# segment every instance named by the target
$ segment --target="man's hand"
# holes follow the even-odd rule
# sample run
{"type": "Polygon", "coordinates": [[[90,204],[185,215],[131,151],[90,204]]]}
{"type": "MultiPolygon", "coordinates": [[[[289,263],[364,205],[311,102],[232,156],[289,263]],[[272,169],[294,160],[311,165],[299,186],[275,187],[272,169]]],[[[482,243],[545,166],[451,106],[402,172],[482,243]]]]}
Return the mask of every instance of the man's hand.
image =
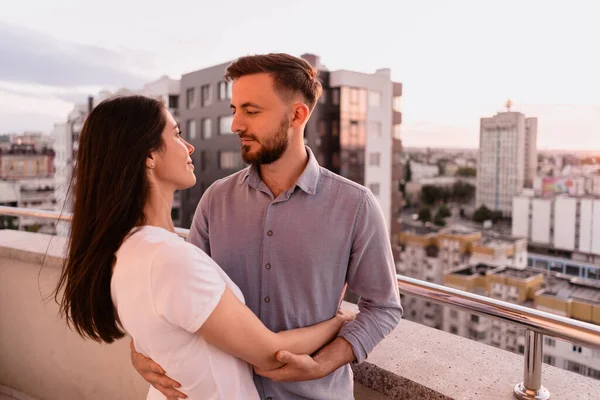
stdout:
{"type": "Polygon", "coordinates": [[[182,386],[178,382],[166,376],[166,373],[161,366],[156,363],[152,360],[137,352],[135,349],[133,339],[130,343],[131,355],[131,360],[133,365],[136,370],[144,379],[170,400],[185,399],[188,397],[176,389],[182,386]]]}
{"type": "Polygon", "coordinates": [[[277,360],[285,364],[284,366],[270,371],[261,370],[256,367],[254,369],[257,374],[275,381],[281,382],[302,381],[320,379],[326,375],[319,364],[314,359],[308,355],[299,355],[293,354],[287,351],[279,351],[276,356],[277,360]]]}

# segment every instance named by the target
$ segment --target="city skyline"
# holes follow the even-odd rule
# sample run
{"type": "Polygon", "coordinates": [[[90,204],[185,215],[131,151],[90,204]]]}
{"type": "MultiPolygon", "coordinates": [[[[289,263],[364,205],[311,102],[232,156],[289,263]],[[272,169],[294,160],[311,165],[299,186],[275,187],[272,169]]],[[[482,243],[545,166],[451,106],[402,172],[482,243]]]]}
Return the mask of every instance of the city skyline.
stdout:
{"type": "Polygon", "coordinates": [[[39,130],[50,132],[53,123],[63,121],[75,101],[83,101],[103,88],[138,87],[165,74],[177,79],[185,73],[225,62],[245,54],[282,51],[297,55],[307,52],[317,54],[329,69],[345,69],[371,73],[380,68],[390,68],[393,80],[404,84],[402,140],[408,147],[478,147],[479,120],[504,110],[504,103],[509,97],[514,103],[513,109],[539,119],[539,149],[600,150],[600,81],[596,77],[600,62],[590,50],[600,30],[593,20],[592,6],[583,2],[571,2],[568,7],[539,1],[521,2],[430,1],[417,4],[402,1],[392,6],[376,0],[369,10],[334,1],[321,4],[309,0],[297,5],[264,0],[261,4],[202,4],[181,0],[167,4],[106,1],[101,4],[82,4],[68,0],[37,4],[17,3],[0,0],[3,11],[0,22],[0,129],[2,133],[39,130]]]}

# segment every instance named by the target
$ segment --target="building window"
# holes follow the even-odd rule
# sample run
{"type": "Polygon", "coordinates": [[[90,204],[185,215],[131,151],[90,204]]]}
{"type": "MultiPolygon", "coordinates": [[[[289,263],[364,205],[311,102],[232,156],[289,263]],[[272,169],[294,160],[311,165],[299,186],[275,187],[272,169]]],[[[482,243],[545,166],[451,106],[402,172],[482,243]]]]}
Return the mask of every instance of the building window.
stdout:
{"type": "Polygon", "coordinates": [[[334,120],[333,122],[332,120],[331,132],[332,130],[332,136],[336,137],[339,136],[339,122],[338,120],[334,120]]]}
{"type": "Polygon", "coordinates": [[[458,332],[458,330],[456,326],[455,325],[451,325],[450,328],[450,333],[455,334],[459,333],[458,332]]]}
{"type": "Polygon", "coordinates": [[[588,367],[587,376],[592,378],[600,380],[600,370],[597,370],[590,367],[588,367]]]}
{"type": "Polygon", "coordinates": [[[233,120],[233,116],[231,115],[232,116],[227,116],[219,117],[219,135],[223,135],[232,134],[231,127],[233,120]]]}
{"type": "Polygon", "coordinates": [[[209,118],[206,118],[202,119],[202,138],[204,139],[208,139],[212,137],[212,120],[209,118]]]}
{"type": "Polygon", "coordinates": [[[556,346],[556,342],[555,339],[547,337],[545,337],[544,340],[544,344],[550,347],[554,347],[556,346]]]}
{"type": "Polygon", "coordinates": [[[401,124],[395,124],[393,127],[393,138],[397,140],[401,140],[401,124]]]}
{"type": "Polygon", "coordinates": [[[323,88],[322,93],[318,101],[321,104],[326,104],[327,102],[327,89],[323,88]]]}
{"type": "Polygon", "coordinates": [[[358,135],[358,121],[350,121],[350,131],[349,129],[350,137],[352,138],[356,138],[358,135]]]}
{"type": "Polygon", "coordinates": [[[550,355],[544,355],[543,358],[543,362],[550,365],[554,366],[556,362],[555,357],[550,355]]]}
{"type": "Polygon", "coordinates": [[[179,96],[177,95],[169,95],[168,98],[168,108],[172,109],[176,109],[179,107],[178,104],[179,96]]]}
{"type": "Polygon", "coordinates": [[[199,157],[200,171],[205,171],[207,162],[207,155],[206,151],[202,150],[204,151],[199,152],[199,157]]]}
{"type": "Polygon", "coordinates": [[[374,183],[369,185],[369,188],[374,195],[377,196],[379,195],[380,187],[379,183],[374,183]]]}
{"type": "Polygon", "coordinates": [[[474,314],[472,314],[471,317],[471,322],[475,323],[479,323],[479,316],[474,314]]]}
{"type": "Polygon", "coordinates": [[[203,85],[201,88],[202,107],[206,107],[206,106],[211,104],[212,102],[212,96],[211,89],[210,85],[203,85]]]}
{"type": "Polygon", "coordinates": [[[350,88],[350,104],[358,104],[359,102],[359,90],[356,88],[350,88]]]}
{"type": "Polygon", "coordinates": [[[322,120],[320,121],[319,122],[319,136],[321,137],[325,137],[327,134],[327,121],[322,120]]]}
{"type": "Polygon", "coordinates": [[[377,91],[369,91],[368,97],[369,107],[373,108],[377,108],[381,106],[381,93],[377,91]]]}
{"type": "Polygon", "coordinates": [[[219,100],[224,100],[231,99],[230,92],[231,94],[230,89],[231,83],[224,81],[222,81],[218,83],[219,100]]]}
{"type": "Polygon", "coordinates": [[[336,89],[332,89],[332,103],[335,105],[339,105],[340,103],[340,89],[338,88],[334,88],[336,89]]]}
{"type": "Polygon", "coordinates": [[[187,120],[186,126],[186,130],[187,132],[186,137],[190,140],[194,140],[196,137],[196,121],[194,120],[187,120]]]}
{"type": "Polygon", "coordinates": [[[456,310],[450,310],[450,317],[454,319],[457,319],[458,317],[458,311],[456,310]]]}
{"type": "Polygon", "coordinates": [[[186,105],[187,109],[195,108],[196,106],[196,97],[195,88],[191,88],[186,90],[186,105]]]}
{"type": "Polygon", "coordinates": [[[228,151],[224,151],[219,153],[219,169],[224,170],[235,170],[240,169],[245,165],[241,159],[239,152],[228,151]]]}
{"type": "Polygon", "coordinates": [[[380,166],[380,158],[381,154],[379,153],[370,153],[369,158],[369,165],[372,166],[380,166]]]}
{"type": "Polygon", "coordinates": [[[572,372],[573,372],[584,375],[586,374],[586,366],[581,364],[566,360],[568,361],[566,362],[567,366],[566,369],[572,372]]]}

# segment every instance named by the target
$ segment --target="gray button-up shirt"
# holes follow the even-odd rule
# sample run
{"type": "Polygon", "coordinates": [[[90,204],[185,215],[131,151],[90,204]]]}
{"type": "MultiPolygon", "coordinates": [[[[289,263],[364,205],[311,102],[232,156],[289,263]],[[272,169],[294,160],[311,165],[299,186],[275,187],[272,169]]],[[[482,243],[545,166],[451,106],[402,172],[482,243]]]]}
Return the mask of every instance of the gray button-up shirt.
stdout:
{"type": "MultiPolygon", "coordinates": [[[[269,329],[275,332],[313,325],[335,316],[346,282],[350,289],[361,297],[358,303],[360,312],[355,321],[346,324],[339,334],[351,344],[358,362],[364,361],[367,355],[397,324],[402,315],[390,242],[382,212],[373,194],[364,187],[320,167],[308,147],[309,162],[294,186],[276,198],[261,179],[257,168],[252,166],[216,182],[203,195],[195,214],[188,240],[208,253],[242,290],[247,305],[269,329]]],[[[280,383],[255,375],[254,380],[262,399],[353,399],[353,380],[350,366],[346,365],[320,380],[280,383]]]]}

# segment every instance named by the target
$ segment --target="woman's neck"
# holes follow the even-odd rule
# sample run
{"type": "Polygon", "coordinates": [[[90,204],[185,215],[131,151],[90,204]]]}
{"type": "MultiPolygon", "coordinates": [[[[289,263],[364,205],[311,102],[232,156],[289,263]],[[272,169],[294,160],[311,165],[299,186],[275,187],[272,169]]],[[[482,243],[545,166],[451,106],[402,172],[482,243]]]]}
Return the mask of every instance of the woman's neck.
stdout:
{"type": "Polygon", "coordinates": [[[155,188],[151,188],[148,197],[144,206],[145,225],[160,227],[172,232],[176,231],[175,230],[172,218],[171,213],[174,195],[174,191],[162,191],[155,188]]]}

